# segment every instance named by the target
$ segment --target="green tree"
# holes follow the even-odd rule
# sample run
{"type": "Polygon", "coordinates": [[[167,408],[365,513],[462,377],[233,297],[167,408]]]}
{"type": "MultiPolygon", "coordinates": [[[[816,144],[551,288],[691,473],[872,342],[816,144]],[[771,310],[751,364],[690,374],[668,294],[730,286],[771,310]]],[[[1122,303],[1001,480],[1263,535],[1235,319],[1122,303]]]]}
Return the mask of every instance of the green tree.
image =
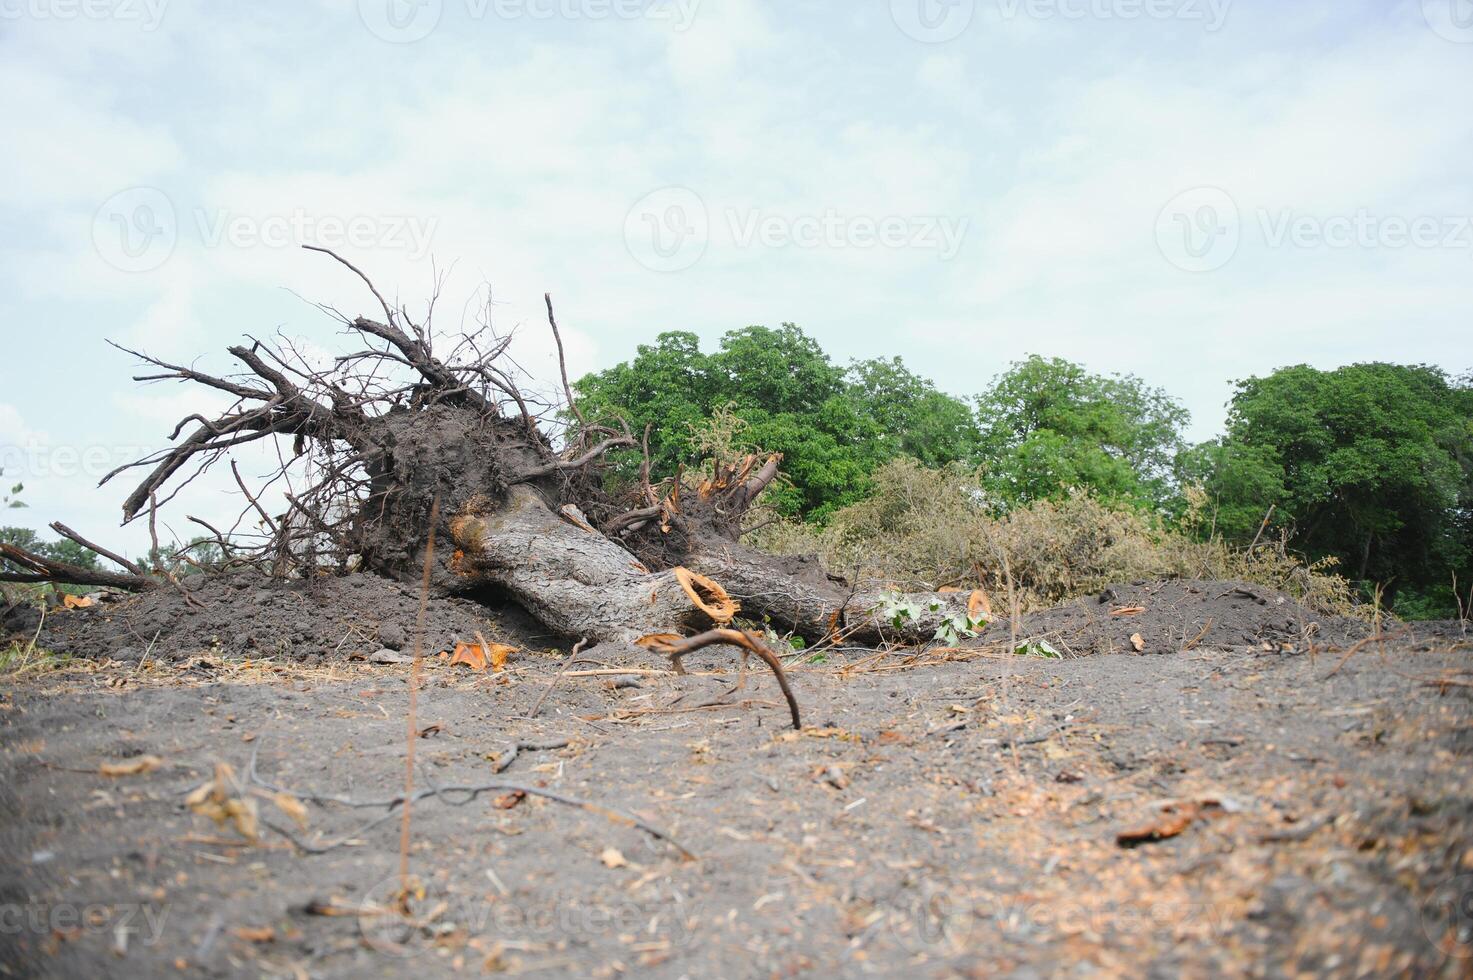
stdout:
{"type": "Polygon", "coordinates": [[[1181,433],[1189,418],[1185,408],[1164,392],[1131,375],[1099,376],[1070,361],[1033,355],[997,377],[977,399],[977,414],[981,432],[981,457],[987,472],[987,490],[998,504],[1008,507],[1065,495],[1073,488],[1087,489],[1107,499],[1158,509],[1168,503],[1175,491],[1173,463],[1184,446],[1181,433]]]}
{"type": "Polygon", "coordinates": [[[1473,505],[1473,390],[1465,383],[1451,382],[1441,370],[1428,366],[1367,363],[1323,371],[1302,364],[1239,382],[1231,404],[1226,437],[1188,455],[1189,464],[1219,508],[1218,529],[1240,540],[1253,536],[1269,504],[1277,504],[1276,517],[1298,547],[1315,557],[1338,557],[1348,575],[1364,583],[1381,582],[1406,603],[1433,593],[1450,598],[1453,572],[1465,586],[1470,578],[1470,509],[1473,505]]]}
{"type": "MultiPolygon", "coordinates": [[[[715,352],[704,354],[695,335],[681,331],[661,334],[654,345],[640,345],[633,360],[582,378],[575,387],[584,414],[608,423],[621,416],[638,432],[650,425],[651,464],[657,477],[699,462],[697,434],[726,406],[742,421],[742,446],[783,454],[786,484],[771,491],[770,501],[784,514],[818,517],[863,497],[876,466],[901,454],[912,454],[934,465],[958,459],[975,447],[975,432],[965,403],[943,394],[904,368],[899,360],[864,362],[846,370],[833,364],[819,344],[790,322],[776,329],[753,325],[726,333],[715,352]]],[[[639,463],[638,453],[624,453],[614,461],[618,475],[631,479],[639,463]]]]}
{"type": "Polygon", "coordinates": [[[884,443],[883,454],[887,460],[902,456],[911,457],[932,468],[975,459],[980,447],[980,433],[971,409],[965,401],[937,390],[932,382],[908,370],[899,357],[854,361],[846,374],[860,413],[876,426],[884,443]]]}
{"type": "Polygon", "coordinates": [[[42,557],[75,565],[88,569],[97,569],[99,560],[97,553],[68,539],[45,541],[32,529],[14,526],[0,527],[0,542],[18,547],[42,557]]]}
{"type": "MultiPolygon", "coordinates": [[[[638,345],[635,358],[599,373],[588,375],[574,384],[581,409],[590,417],[610,424],[622,417],[638,432],[651,425],[649,440],[652,466],[656,473],[667,474],[692,457],[692,428],[705,420],[720,401],[709,357],[700,351],[698,336],[685,332],[660,333],[654,345],[638,345]]],[[[629,454],[624,454],[620,462],[626,476],[631,474],[629,454]]]]}

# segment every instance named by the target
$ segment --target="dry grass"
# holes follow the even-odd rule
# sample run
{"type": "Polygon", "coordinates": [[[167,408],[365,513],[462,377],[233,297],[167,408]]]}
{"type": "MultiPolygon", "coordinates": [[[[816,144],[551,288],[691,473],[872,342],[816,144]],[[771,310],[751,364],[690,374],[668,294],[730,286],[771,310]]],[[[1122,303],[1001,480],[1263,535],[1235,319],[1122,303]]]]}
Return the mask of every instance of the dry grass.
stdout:
{"type": "Polygon", "coordinates": [[[1051,606],[1119,582],[1166,578],[1238,579],[1284,590],[1321,613],[1360,615],[1351,585],[1325,562],[1309,566],[1290,555],[1280,542],[1261,545],[1251,553],[1230,547],[1218,538],[1204,540],[1161,525],[1139,512],[1108,505],[1083,492],[1059,501],[1040,501],[997,518],[983,507],[975,474],[961,468],[929,470],[912,461],[900,460],[879,470],[871,498],[837,512],[823,530],[788,521],[772,524],[753,535],[757,546],[781,554],[818,552],[832,569],[862,579],[890,582],[903,589],[982,586],[995,596],[1014,595],[1023,612],[1051,606]]]}

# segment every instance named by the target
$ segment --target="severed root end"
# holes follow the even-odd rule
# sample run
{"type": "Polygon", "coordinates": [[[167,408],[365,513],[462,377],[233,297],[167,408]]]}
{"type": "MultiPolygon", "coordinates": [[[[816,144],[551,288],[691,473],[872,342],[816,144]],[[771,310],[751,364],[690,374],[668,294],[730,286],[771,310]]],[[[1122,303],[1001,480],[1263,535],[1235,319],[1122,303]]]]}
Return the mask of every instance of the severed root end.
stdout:
{"type": "Polygon", "coordinates": [[[737,646],[761,658],[772,670],[790,709],[794,730],[801,730],[800,710],[778,658],[754,633],[729,628],[717,628],[692,637],[681,637],[674,634],[651,634],[635,641],[638,645],[669,656],[676,671],[684,673],[680,658],[710,646],[728,644],[737,646]]]}
{"type": "Polygon", "coordinates": [[[712,579],[689,570],[683,567],[674,567],[673,572],[677,580],[694,605],[719,626],[724,626],[730,622],[740,610],[740,604],[728,594],[724,588],[712,579]]]}

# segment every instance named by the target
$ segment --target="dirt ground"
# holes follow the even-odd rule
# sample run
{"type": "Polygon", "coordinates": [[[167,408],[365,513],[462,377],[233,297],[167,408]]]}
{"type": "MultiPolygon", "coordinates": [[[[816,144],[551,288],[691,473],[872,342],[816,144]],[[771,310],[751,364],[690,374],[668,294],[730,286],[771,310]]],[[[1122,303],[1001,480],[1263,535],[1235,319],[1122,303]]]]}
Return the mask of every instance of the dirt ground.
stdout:
{"type": "Polygon", "coordinates": [[[300,605],[284,622],[165,619],[157,597],[56,615],[49,635],[94,658],[0,679],[0,976],[421,976],[485,973],[657,977],[1176,975],[1473,976],[1473,648],[1458,624],[1431,624],[1362,644],[1358,625],[1322,621],[1271,592],[1224,583],[1141,583],[1025,620],[1021,630],[1060,649],[1060,659],[1013,655],[1010,624],[961,650],[803,654],[789,668],[806,727],[795,733],[771,676],[754,669],[735,693],[736,657],[714,650],[690,659],[691,676],[672,676],[659,661],[610,663],[593,652],[561,679],[534,720],[526,717],[558,672],[568,647],[526,631],[524,619],[435,607],[431,649],[476,628],[522,647],[499,674],[428,660],[418,700],[415,789],[430,791],[412,807],[411,920],[387,911],[399,887],[400,810],[319,800],[384,801],[403,791],[409,665],[350,658],[402,647],[412,604],[248,590],[255,607],[300,605]],[[185,805],[224,761],[260,812],[260,842],[252,844],[185,805]],[[152,756],[161,764],[135,775],[102,776],[98,766],[152,756]],[[286,648],[268,632],[289,625],[286,648]]]}

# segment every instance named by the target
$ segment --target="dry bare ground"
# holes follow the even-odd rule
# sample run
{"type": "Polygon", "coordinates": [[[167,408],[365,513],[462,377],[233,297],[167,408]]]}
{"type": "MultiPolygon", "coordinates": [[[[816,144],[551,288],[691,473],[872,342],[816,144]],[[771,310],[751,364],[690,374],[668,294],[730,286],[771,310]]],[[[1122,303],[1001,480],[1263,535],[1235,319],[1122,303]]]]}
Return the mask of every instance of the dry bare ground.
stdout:
{"type": "Polygon", "coordinates": [[[352,598],[295,584],[234,588],[238,599],[164,617],[160,589],[114,606],[55,614],[45,636],[84,658],[7,677],[0,721],[0,974],[8,976],[423,976],[462,974],[741,976],[1335,975],[1467,976],[1473,965],[1473,812],[1470,643],[1451,623],[1362,642],[1271,594],[1230,583],[1140,583],[1018,624],[1065,655],[1057,659],[1012,654],[1011,623],[959,649],[806,652],[787,661],[806,727],[795,732],[771,673],[751,670],[739,690],[735,656],[710,654],[677,677],[666,659],[567,661],[568,645],[479,605],[436,600],[427,632],[431,654],[474,631],[517,648],[500,672],[428,657],[419,693],[408,915],[397,907],[401,808],[383,805],[403,792],[412,595],[352,598]]]}

